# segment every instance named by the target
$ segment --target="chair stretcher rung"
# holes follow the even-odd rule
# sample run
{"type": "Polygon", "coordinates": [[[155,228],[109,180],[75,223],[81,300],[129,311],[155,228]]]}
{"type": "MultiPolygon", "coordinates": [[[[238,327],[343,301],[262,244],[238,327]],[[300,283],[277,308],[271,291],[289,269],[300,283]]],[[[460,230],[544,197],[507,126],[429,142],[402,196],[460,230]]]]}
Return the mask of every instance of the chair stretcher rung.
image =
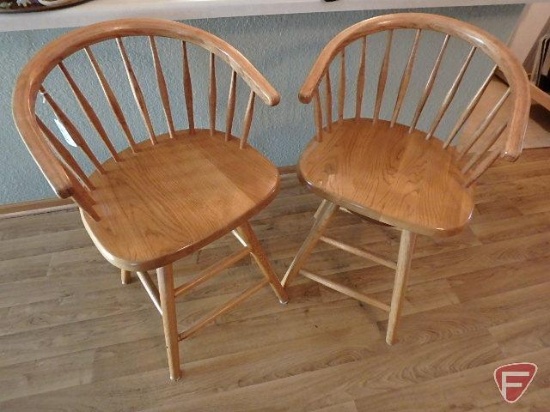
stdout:
{"type": "Polygon", "coordinates": [[[198,277],[191,281],[180,286],[175,289],[174,293],[176,297],[187,292],[193,288],[201,284],[220,273],[220,272],[246,257],[250,252],[250,248],[247,247],[234,253],[223,260],[216,263],[212,265],[200,273],[198,277]]]}
{"type": "Polygon", "coordinates": [[[213,321],[219,316],[225,313],[233,308],[268,284],[270,282],[266,279],[256,285],[249,288],[237,296],[231,299],[224,305],[214,310],[196,322],[186,330],[178,334],[178,338],[180,341],[189,337],[213,321]]]}
{"type": "Polygon", "coordinates": [[[387,259],[383,257],[373,253],[352,246],[328,237],[323,236],[319,239],[326,243],[343,250],[363,258],[371,260],[379,264],[383,265],[392,269],[396,270],[397,266],[396,262],[387,259]]]}
{"type": "Polygon", "coordinates": [[[390,306],[382,302],[375,299],[369,297],[364,294],[357,291],[346,286],[323,277],[308,271],[302,269],[299,273],[304,276],[311,280],[321,284],[325,286],[362,302],[388,312],[390,311],[390,306]]]}

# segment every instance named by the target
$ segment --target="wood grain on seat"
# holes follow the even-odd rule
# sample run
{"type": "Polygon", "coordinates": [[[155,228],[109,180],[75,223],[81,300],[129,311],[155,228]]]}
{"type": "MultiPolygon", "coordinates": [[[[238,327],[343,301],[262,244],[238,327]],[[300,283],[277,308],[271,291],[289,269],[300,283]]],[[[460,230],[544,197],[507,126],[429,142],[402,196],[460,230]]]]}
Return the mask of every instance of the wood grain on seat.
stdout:
{"type": "Polygon", "coordinates": [[[408,127],[401,125],[390,126],[390,122],[380,120],[375,124],[369,119],[345,121],[332,127],[332,132],[324,134],[322,144],[313,139],[300,159],[299,172],[304,183],[314,192],[348,209],[378,221],[428,235],[452,235],[460,231],[469,221],[473,208],[473,189],[465,187],[465,179],[453,160],[453,152],[443,149],[441,141],[437,139],[426,140],[425,133],[418,131],[409,134],[408,127]]]}
{"type": "Polygon", "coordinates": [[[94,192],[95,209],[101,219],[96,221],[83,212],[82,217],[94,242],[105,258],[118,267],[134,271],[154,269],[191,253],[238,226],[270,202],[278,191],[278,171],[271,163],[250,146],[240,150],[238,138],[225,143],[223,132],[210,137],[209,131],[197,131],[192,135],[182,131],[175,139],[164,139],[152,147],[148,142],[138,146],[139,152],[133,155],[129,148],[120,154],[122,161],[117,163],[111,159],[104,164],[105,174],[94,173],[91,179],[96,188],[94,192]]]}

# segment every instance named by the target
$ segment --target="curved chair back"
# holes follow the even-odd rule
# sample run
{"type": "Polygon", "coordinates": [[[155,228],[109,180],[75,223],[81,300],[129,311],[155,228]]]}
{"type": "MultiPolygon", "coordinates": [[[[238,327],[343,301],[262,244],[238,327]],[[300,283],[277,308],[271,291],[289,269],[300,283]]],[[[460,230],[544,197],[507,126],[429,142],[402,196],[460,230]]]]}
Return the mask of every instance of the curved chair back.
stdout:
{"type": "Polygon", "coordinates": [[[305,103],[314,100],[316,139],[322,141],[323,131],[331,132],[331,125],[347,118],[372,118],[374,123],[385,118],[391,125],[402,124],[409,127],[409,132],[423,130],[427,140],[437,135],[443,142],[443,147],[456,152],[455,158],[465,176],[464,182],[468,187],[500,156],[513,161],[521,153],[530,105],[528,80],[525,71],[506,46],[496,38],[474,26],[448,17],[415,13],[380,16],[357,23],[335,36],[321,52],[299,93],[300,100],[305,103]],[[486,92],[493,76],[498,71],[507,83],[480,122],[470,117],[486,92]],[[350,100],[355,102],[353,107],[345,107],[350,100]],[[457,57],[463,61],[456,65],[457,57]]]}
{"type": "Polygon", "coordinates": [[[224,41],[205,31],[180,23],[154,19],[127,19],[100,23],[73,31],[48,44],[29,61],[18,78],[13,97],[13,111],[17,127],[30,152],[57,195],[63,198],[72,197],[80,207],[96,220],[101,219],[94,210],[94,187],[88,176],[93,172],[105,174],[102,164],[109,158],[122,162],[121,152],[127,149],[134,154],[145,144],[154,145],[165,139],[173,139],[182,134],[194,134],[199,128],[208,129],[211,135],[223,135],[225,141],[239,136],[241,148],[246,146],[253,116],[255,97],[259,97],[268,105],[276,105],[280,99],[278,93],[241,53],[224,41]],[[207,118],[198,117],[195,110],[198,105],[206,106],[207,118]],[[241,82],[249,91],[247,98],[237,86],[241,82]],[[218,98],[222,91],[226,93],[227,99],[218,98]],[[143,43],[147,44],[148,54],[143,52],[143,43]],[[240,125],[236,118],[237,114],[243,116],[240,125]]]}

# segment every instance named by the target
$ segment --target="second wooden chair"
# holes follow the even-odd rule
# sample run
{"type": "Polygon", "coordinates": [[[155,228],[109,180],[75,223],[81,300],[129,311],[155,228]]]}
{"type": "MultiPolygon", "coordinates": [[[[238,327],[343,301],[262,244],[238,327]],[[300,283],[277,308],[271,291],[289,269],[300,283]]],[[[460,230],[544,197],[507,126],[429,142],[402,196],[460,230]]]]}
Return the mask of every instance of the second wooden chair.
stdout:
{"type": "Polygon", "coordinates": [[[497,158],[516,159],[521,152],[530,107],[529,84],[524,70],[505,45],[491,35],[471,25],[443,16],[404,13],[377,17],[359,23],[339,33],[322,51],[300,91],[299,98],[304,103],[313,103],[316,134],[301,156],[298,173],[303,183],[323,200],[316,214],[314,225],[286,273],[283,283],[288,288],[298,274],[389,313],[386,340],[391,345],[396,339],[396,330],[405,294],[417,234],[439,237],[457,234],[468,224],[474,208],[474,183],[497,158]],[[326,243],[395,270],[391,302],[381,302],[337,281],[306,269],[304,265],[319,240],[326,243]],[[397,261],[326,236],[325,232],[331,219],[339,209],[400,229],[401,235],[397,261]],[[489,85],[497,68],[507,84],[494,105],[477,124],[470,117],[489,85]]]}

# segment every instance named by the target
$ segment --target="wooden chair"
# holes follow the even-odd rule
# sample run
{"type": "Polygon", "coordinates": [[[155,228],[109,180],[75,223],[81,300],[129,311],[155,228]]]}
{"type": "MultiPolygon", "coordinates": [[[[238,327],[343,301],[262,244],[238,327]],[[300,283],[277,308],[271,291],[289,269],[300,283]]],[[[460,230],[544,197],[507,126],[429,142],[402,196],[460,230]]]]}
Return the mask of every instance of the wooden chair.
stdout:
{"type": "Polygon", "coordinates": [[[312,280],[368,304],[389,312],[386,340],[389,345],[393,343],[405,293],[417,234],[432,236],[449,236],[458,233],[468,224],[474,208],[474,183],[498,157],[515,160],[520,153],[529,112],[529,85],[523,68],[499,40],[472,25],[442,16],[404,13],[377,17],[356,24],[341,32],[327,44],[314,64],[299,93],[302,103],[313,103],[316,134],[301,156],[298,173],[300,179],[311,191],[324,199],[316,213],[314,224],[282,280],[286,289],[299,273],[312,280]],[[381,302],[341,283],[303,268],[318,240],[396,270],[391,303],[381,302]],[[332,216],[341,209],[401,230],[397,261],[324,235],[332,216]],[[499,99],[478,124],[472,124],[471,114],[486,91],[497,68],[508,84],[499,99]]]}
{"type": "Polygon", "coordinates": [[[155,19],[127,19],[96,24],[67,34],[47,45],[33,57],[20,74],[14,91],[13,110],[18,129],[34,159],[59,197],[71,197],[80,207],[83,223],[97,248],[106,259],[121,270],[122,283],[127,283],[135,271],[162,317],[171,379],[181,378],[179,343],[268,284],[283,304],[287,297],[248,221],[276,196],[279,184],[278,170],[247,142],[257,96],[271,107],[279,102],[279,95],[245,57],[224,41],[204,31],[180,23],[155,19]],[[265,278],[182,332],[177,330],[175,298],[188,292],[249,255],[261,269],[265,278]],[[231,232],[244,248],[201,272],[195,280],[175,286],[172,264],[231,232]],[[218,99],[222,76],[226,78],[227,99],[218,99]],[[149,270],[157,270],[158,287],[149,275],[149,270]],[[196,108],[202,104],[206,117],[196,108]]]}

